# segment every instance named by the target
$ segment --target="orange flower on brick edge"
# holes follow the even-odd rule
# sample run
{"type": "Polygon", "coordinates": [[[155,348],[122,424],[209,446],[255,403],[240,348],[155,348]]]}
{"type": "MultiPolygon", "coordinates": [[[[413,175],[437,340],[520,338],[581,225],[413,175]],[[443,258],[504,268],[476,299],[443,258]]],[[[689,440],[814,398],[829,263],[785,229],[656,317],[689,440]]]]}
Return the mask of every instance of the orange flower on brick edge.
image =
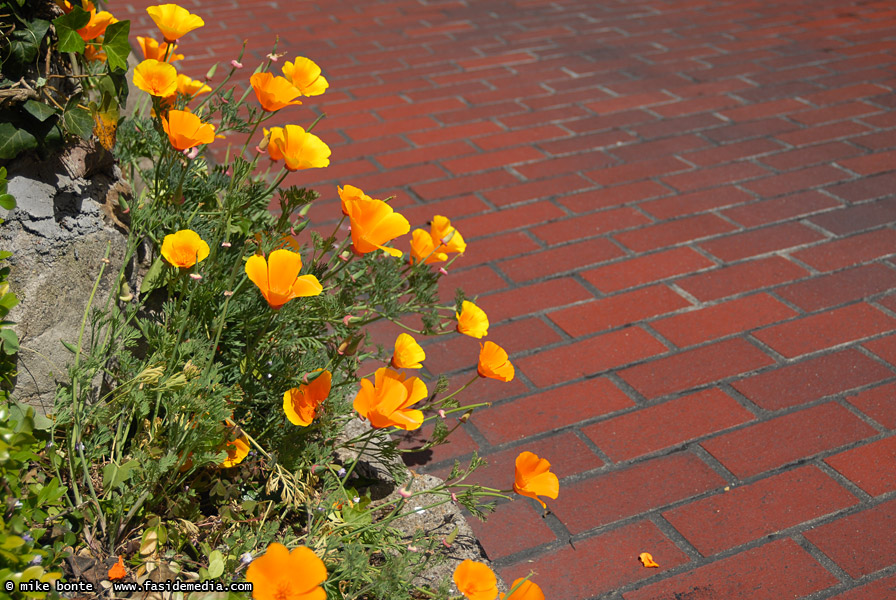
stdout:
{"type": "Polygon", "coordinates": [[[118,562],[114,565],[108,570],[107,577],[110,580],[117,580],[122,579],[127,576],[126,568],[122,556],[118,556],[118,562]]]}
{"type": "Polygon", "coordinates": [[[293,424],[304,427],[310,425],[316,416],[318,409],[328,396],[331,389],[332,375],[328,370],[318,369],[314,372],[322,372],[314,380],[307,384],[302,384],[297,388],[293,388],[284,393],[283,400],[283,408],[288,420],[293,424]]]}
{"type": "Polygon", "coordinates": [[[253,74],[250,78],[250,83],[262,108],[268,112],[274,112],[291,105],[301,105],[302,102],[295,99],[302,94],[290,81],[283,77],[276,77],[270,73],[261,72],[253,74]]]}
{"type": "Polygon", "coordinates": [[[446,253],[442,252],[437,252],[432,236],[424,230],[420,229],[414,229],[412,233],[412,237],[410,245],[410,259],[411,263],[416,264],[423,262],[429,264],[446,261],[448,257],[446,253]]]}
{"type": "Polygon", "coordinates": [[[301,546],[290,551],[284,546],[278,543],[271,543],[264,554],[251,562],[246,572],[246,581],[253,585],[252,597],[258,600],[326,600],[326,594],[321,585],[327,578],[326,567],[321,559],[309,548],[301,546]]]}
{"type": "Polygon", "coordinates": [[[284,160],[286,168],[291,171],[313,168],[323,168],[329,165],[330,148],[317,136],[306,131],[298,125],[287,125],[283,127],[275,127],[266,132],[270,141],[267,148],[271,161],[284,160]]]}
{"type": "Polygon", "coordinates": [[[103,35],[108,26],[119,21],[112,14],[106,11],[102,11],[90,10],[90,21],[82,28],[76,31],[80,37],[86,42],[103,35]]]}
{"type": "Polygon", "coordinates": [[[368,379],[361,379],[361,388],[355,398],[353,408],[375,428],[382,428],[393,426],[408,431],[418,429],[423,421],[423,413],[419,410],[408,408],[427,397],[428,393],[425,383],[416,377],[406,379],[405,375],[384,367],[375,371],[375,380],[372,384],[368,379]]]}
{"type": "Polygon", "coordinates": [[[434,242],[438,242],[437,251],[449,253],[463,253],[466,248],[466,243],[460,233],[451,224],[449,219],[441,215],[437,215],[432,219],[431,226],[431,236],[434,242]]]}
{"type": "Polygon", "coordinates": [[[485,312],[473,303],[465,300],[462,304],[462,308],[460,313],[456,313],[457,323],[457,331],[462,334],[479,339],[487,335],[489,324],[487,316],[485,312]]]}
{"type": "Polygon", "coordinates": [[[220,465],[224,468],[230,468],[240,463],[248,455],[250,448],[248,438],[244,433],[234,440],[227,443],[225,449],[228,456],[220,465]]]}
{"type": "Polygon", "coordinates": [[[556,499],[559,493],[559,482],[557,476],[549,471],[550,467],[549,461],[540,458],[532,452],[527,451],[520,454],[515,461],[515,481],[512,487],[516,493],[535,499],[546,509],[546,504],[537,496],[543,496],[556,499]]]}
{"type": "Polygon", "coordinates": [[[501,600],[545,600],[545,595],[539,586],[532,581],[519,578],[514,581],[510,588],[513,592],[508,595],[502,593],[500,596],[501,600]]]}
{"type": "Polygon", "coordinates": [[[147,37],[137,36],[136,39],[145,59],[151,59],[170,63],[184,58],[184,54],[176,54],[177,45],[172,44],[170,45],[167,42],[162,42],[161,44],[154,39],[147,37]],[[167,60],[164,56],[168,53],[167,60]],[[170,51],[167,49],[170,47],[170,51]]]}
{"type": "Polygon", "coordinates": [[[175,149],[183,151],[199,145],[211,143],[215,138],[215,130],[214,125],[202,122],[199,117],[190,112],[171,109],[162,120],[163,129],[168,136],[171,144],[175,149]]]}
{"type": "Polygon", "coordinates": [[[397,369],[403,368],[418,369],[422,368],[421,362],[425,359],[426,355],[422,348],[413,337],[406,333],[402,333],[396,338],[394,352],[390,364],[397,369]]]}
{"type": "Polygon", "coordinates": [[[173,66],[167,63],[152,59],[147,59],[138,64],[134,69],[133,82],[135,86],[153,96],[165,98],[177,92],[177,71],[173,66]]]}
{"type": "Polygon", "coordinates": [[[378,250],[382,250],[395,257],[400,257],[403,253],[395,248],[386,247],[385,244],[395,238],[408,233],[410,229],[409,223],[405,217],[395,212],[387,202],[362,195],[343,202],[343,208],[350,220],[353,251],[358,255],[362,255],[378,250]]]}
{"type": "Polygon", "coordinates": [[[198,16],[175,4],[164,4],[146,8],[147,12],[162,33],[166,42],[173,43],[185,34],[198,28],[204,26],[204,21],[198,16]]]}
{"type": "Polygon", "coordinates": [[[300,255],[285,249],[280,249],[272,251],[266,261],[263,256],[255,255],[249,258],[245,266],[245,270],[249,278],[258,288],[272,309],[277,310],[294,298],[315,296],[320,294],[323,288],[317,278],[313,275],[298,275],[302,267],[302,263],[300,255]]]}
{"type": "Polygon", "coordinates": [[[498,345],[490,341],[486,341],[484,344],[480,344],[481,348],[477,368],[478,374],[482,377],[494,379],[505,382],[513,381],[515,370],[512,364],[509,360],[507,352],[498,345]]]}
{"type": "Polygon", "coordinates": [[[494,600],[498,597],[497,579],[493,571],[486,564],[466,559],[457,566],[453,575],[454,582],[460,592],[469,600],[494,600]]]}
{"type": "Polygon", "coordinates": [[[161,254],[170,265],[180,268],[189,268],[208,257],[210,250],[208,244],[194,231],[188,229],[164,236],[161,254]]]}
{"type": "Polygon", "coordinates": [[[319,66],[308,58],[302,57],[297,57],[294,62],[287,61],[282,68],[283,74],[287,80],[305,96],[314,96],[323,94],[329,85],[327,81],[321,74],[321,70],[319,66]]]}

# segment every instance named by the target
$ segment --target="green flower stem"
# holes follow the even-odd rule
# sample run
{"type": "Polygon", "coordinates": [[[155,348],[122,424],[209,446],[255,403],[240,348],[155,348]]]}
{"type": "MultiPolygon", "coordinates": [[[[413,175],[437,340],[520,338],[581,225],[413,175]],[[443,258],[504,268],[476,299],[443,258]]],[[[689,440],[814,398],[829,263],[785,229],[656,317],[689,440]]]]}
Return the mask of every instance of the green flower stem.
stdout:
{"type": "MultiPolygon", "coordinates": [[[[477,373],[471,380],[466,383],[461,387],[455,391],[441,399],[437,404],[440,405],[447,401],[466,389],[481,377],[477,373]]],[[[467,407],[460,407],[460,408],[445,412],[449,414],[452,412],[456,412],[467,407]]],[[[485,403],[475,406],[486,406],[490,405],[490,403],[485,403]]]]}

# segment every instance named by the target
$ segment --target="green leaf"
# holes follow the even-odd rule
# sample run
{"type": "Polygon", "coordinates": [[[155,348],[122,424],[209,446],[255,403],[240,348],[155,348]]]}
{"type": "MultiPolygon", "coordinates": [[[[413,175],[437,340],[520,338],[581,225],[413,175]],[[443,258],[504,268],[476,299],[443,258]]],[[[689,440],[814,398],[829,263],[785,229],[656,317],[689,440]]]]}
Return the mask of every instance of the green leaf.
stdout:
{"type": "Polygon", "coordinates": [[[107,64],[110,69],[127,69],[127,59],[130,52],[130,46],[128,40],[130,21],[126,20],[109,25],[106,29],[102,46],[107,56],[107,64]]]}
{"type": "Polygon", "coordinates": [[[0,296],[0,308],[3,308],[7,310],[10,310],[18,304],[19,300],[15,294],[11,293],[7,293],[0,296]]]}
{"type": "Polygon", "coordinates": [[[56,109],[42,102],[41,102],[32,99],[25,102],[23,106],[25,110],[39,121],[43,122],[52,116],[56,114],[56,109]]]}
{"type": "Polygon", "coordinates": [[[17,353],[19,350],[19,346],[18,339],[15,333],[12,329],[5,328],[0,330],[0,348],[5,354],[10,355],[17,353]]]}
{"type": "Polygon", "coordinates": [[[77,30],[82,28],[88,24],[90,20],[90,14],[75,3],[71,12],[52,20],[55,26],[58,39],[58,48],[59,52],[72,52],[83,53],[85,49],[85,42],[77,32],[77,30]]]}
{"type": "Polygon", "coordinates": [[[14,158],[23,152],[37,147],[37,139],[25,130],[16,127],[10,123],[6,122],[0,122],[0,159],[9,159],[14,158]]]}
{"type": "Polygon", "coordinates": [[[215,549],[209,556],[210,561],[208,571],[209,578],[216,579],[223,574],[225,566],[223,556],[221,552],[215,549]]]}
{"type": "Polygon", "coordinates": [[[72,109],[67,109],[63,114],[62,122],[66,130],[88,141],[93,133],[94,120],[89,111],[85,109],[76,107],[72,109]]]}
{"type": "Polygon", "coordinates": [[[158,256],[153,263],[141,283],[140,294],[143,295],[148,293],[162,285],[161,278],[164,272],[164,263],[162,257],[158,256]]]}
{"type": "Polygon", "coordinates": [[[14,197],[8,194],[0,194],[0,207],[1,207],[7,210],[12,210],[16,205],[14,197]]]}

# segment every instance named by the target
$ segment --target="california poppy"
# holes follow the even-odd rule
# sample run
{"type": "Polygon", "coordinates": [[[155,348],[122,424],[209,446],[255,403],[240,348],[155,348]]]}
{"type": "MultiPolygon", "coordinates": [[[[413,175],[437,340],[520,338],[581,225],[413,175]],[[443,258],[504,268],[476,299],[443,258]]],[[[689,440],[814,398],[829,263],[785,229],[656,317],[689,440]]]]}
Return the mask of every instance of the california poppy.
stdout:
{"type": "Polygon", "coordinates": [[[260,104],[265,111],[273,112],[291,105],[299,105],[303,103],[295,99],[302,94],[290,81],[283,77],[276,77],[266,71],[253,74],[250,78],[250,83],[260,104]]]}
{"type": "Polygon", "coordinates": [[[472,302],[464,300],[462,304],[462,308],[460,313],[456,313],[456,317],[458,322],[457,329],[459,333],[480,339],[487,335],[489,324],[486,313],[472,302]]]}
{"type": "Polygon", "coordinates": [[[466,559],[456,567],[453,576],[454,582],[460,592],[469,600],[494,600],[498,597],[497,579],[493,571],[483,563],[466,559]]]}
{"type": "Polygon", "coordinates": [[[322,286],[314,275],[299,275],[302,265],[300,254],[284,249],[279,249],[271,252],[267,260],[262,256],[254,255],[247,260],[245,270],[249,278],[259,289],[271,308],[278,309],[292,299],[299,297],[306,297],[319,295],[322,291],[322,286]]]}
{"type": "Polygon", "coordinates": [[[644,567],[653,568],[657,568],[660,566],[654,559],[650,553],[646,552],[642,552],[639,556],[639,559],[642,563],[644,567]]]}
{"type": "Polygon", "coordinates": [[[170,63],[184,58],[184,54],[176,54],[177,45],[163,42],[161,44],[154,39],[137,35],[136,39],[141,49],[145,59],[150,59],[162,61],[170,63]],[[165,58],[167,52],[167,59],[165,58]]]}
{"type": "Polygon", "coordinates": [[[167,63],[152,59],[147,59],[138,64],[134,69],[133,82],[135,86],[153,96],[166,97],[176,93],[177,87],[177,71],[173,66],[167,63]]]}
{"type": "MultiPolygon", "coordinates": [[[[73,9],[73,5],[67,0],[55,0],[55,2],[65,14],[70,13],[73,9]]],[[[81,0],[83,1],[76,3],[87,12],[95,10],[95,4],[89,0],[81,0]]]]}
{"type": "Polygon", "coordinates": [[[204,21],[198,16],[175,4],[164,4],[162,5],[147,7],[147,12],[162,33],[166,41],[170,43],[174,42],[187,33],[204,25],[204,21]]]}
{"type": "Polygon", "coordinates": [[[181,151],[189,149],[199,145],[211,143],[215,138],[215,127],[209,123],[204,123],[195,114],[185,111],[172,109],[168,111],[167,116],[162,118],[162,125],[173,147],[181,151]]]}
{"type": "Polygon", "coordinates": [[[90,21],[83,28],[76,30],[80,37],[86,42],[103,35],[108,26],[119,21],[108,11],[102,11],[90,10],[90,21]]]}
{"type": "Polygon", "coordinates": [[[430,264],[447,260],[447,255],[443,252],[436,252],[436,247],[432,237],[429,233],[421,229],[414,229],[412,233],[412,237],[410,245],[410,259],[412,263],[421,263],[430,264]]]}
{"type": "Polygon", "coordinates": [[[192,98],[200,94],[208,93],[212,91],[211,87],[201,81],[195,80],[184,74],[178,74],[176,86],[178,94],[192,98]]]}
{"type": "Polygon", "coordinates": [[[108,570],[107,577],[110,580],[115,580],[122,579],[127,576],[127,572],[123,560],[123,556],[118,556],[118,562],[114,565],[108,570]]]}
{"type": "Polygon", "coordinates": [[[350,220],[353,251],[357,254],[362,255],[380,249],[393,256],[400,257],[402,252],[397,249],[384,246],[389,241],[410,231],[410,225],[406,218],[400,214],[395,212],[389,204],[381,200],[364,197],[358,197],[343,203],[343,208],[347,213],[350,220]]]}
{"type": "Polygon", "coordinates": [[[239,464],[248,455],[250,448],[248,438],[244,433],[232,441],[228,442],[225,448],[228,456],[221,464],[222,467],[229,468],[239,464]]]}
{"type": "Polygon", "coordinates": [[[269,137],[268,152],[272,160],[284,160],[286,168],[291,171],[313,168],[322,168],[329,165],[330,148],[317,136],[306,131],[298,125],[287,125],[283,127],[275,127],[267,132],[269,137]]]}
{"type": "Polygon", "coordinates": [[[302,384],[297,388],[293,388],[284,393],[283,400],[283,407],[289,421],[295,425],[307,426],[312,423],[318,409],[328,396],[331,388],[332,374],[327,370],[317,369],[323,372],[308,384],[302,384]]]}
{"type": "Polygon", "coordinates": [[[288,61],[282,66],[282,71],[284,75],[292,84],[296,88],[305,96],[314,96],[322,94],[328,87],[328,82],[321,74],[321,70],[319,66],[308,58],[302,57],[297,57],[293,63],[288,61]]]}
{"type": "Polygon", "coordinates": [[[423,413],[419,410],[408,408],[428,396],[428,392],[425,383],[414,376],[406,380],[405,375],[388,368],[380,368],[375,373],[375,380],[373,384],[367,379],[361,379],[361,388],[354,400],[353,407],[362,417],[370,421],[371,427],[380,428],[392,426],[409,431],[417,429],[422,425],[423,413]]]}
{"type": "Polygon", "coordinates": [[[520,578],[515,580],[511,586],[513,592],[508,595],[501,593],[501,600],[545,600],[544,594],[539,586],[530,580],[526,580],[520,578]]]}
{"type": "Polygon", "coordinates": [[[91,44],[88,43],[85,47],[84,56],[87,61],[95,61],[106,62],[108,57],[105,52],[100,49],[97,45],[91,44]]]}
{"type": "Polygon", "coordinates": [[[323,561],[309,548],[301,546],[290,551],[284,546],[276,542],[270,544],[264,554],[256,558],[250,563],[245,575],[247,582],[252,584],[253,590],[252,597],[261,600],[326,600],[326,593],[320,585],[327,579],[327,572],[323,561]]]}
{"type": "Polygon", "coordinates": [[[441,215],[437,215],[432,219],[431,226],[431,233],[434,243],[438,244],[438,251],[452,253],[463,253],[466,248],[466,244],[463,238],[456,228],[452,227],[449,219],[441,215]]]}
{"type": "Polygon", "coordinates": [[[545,459],[541,459],[533,453],[527,451],[520,454],[515,461],[515,480],[513,488],[518,494],[536,499],[546,509],[546,504],[537,496],[544,496],[556,499],[559,493],[559,482],[557,476],[549,471],[550,463],[545,459]]]}
{"type": "Polygon", "coordinates": [[[206,258],[210,251],[208,244],[194,231],[186,229],[165,236],[161,250],[162,256],[173,266],[181,268],[191,267],[206,258]]]}
{"type": "Polygon", "coordinates": [[[400,333],[396,340],[394,352],[390,364],[395,368],[411,368],[418,369],[422,368],[421,362],[425,359],[425,353],[421,346],[415,341],[413,337],[406,333],[400,333]]]}
{"type": "Polygon", "coordinates": [[[363,192],[361,189],[351,185],[346,185],[345,188],[337,186],[337,190],[340,197],[342,212],[345,216],[349,216],[349,203],[359,199],[372,200],[372,198],[363,192]]]}
{"type": "Polygon", "coordinates": [[[509,360],[507,352],[498,345],[490,341],[486,341],[481,347],[477,369],[479,375],[483,377],[490,378],[505,382],[509,382],[514,378],[515,370],[512,364],[509,360]]]}

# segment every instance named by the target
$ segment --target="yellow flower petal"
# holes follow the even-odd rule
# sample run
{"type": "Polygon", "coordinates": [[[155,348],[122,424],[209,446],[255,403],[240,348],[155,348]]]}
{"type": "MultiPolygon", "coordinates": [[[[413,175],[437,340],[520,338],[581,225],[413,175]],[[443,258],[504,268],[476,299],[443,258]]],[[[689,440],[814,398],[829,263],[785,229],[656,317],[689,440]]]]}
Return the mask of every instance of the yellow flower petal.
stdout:
{"type": "Polygon", "coordinates": [[[153,6],[147,8],[147,12],[160,30],[167,42],[172,43],[187,33],[204,25],[204,21],[198,16],[175,4],[165,4],[161,5],[153,6]]]}
{"type": "Polygon", "coordinates": [[[459,333],[480,339],[487,335],[489,324],[487,316],[485,312],[473,303],[465,300],[462,304],[462,308],[461,313],[455,313],[458,321],[457,330],[459,333]]]}

